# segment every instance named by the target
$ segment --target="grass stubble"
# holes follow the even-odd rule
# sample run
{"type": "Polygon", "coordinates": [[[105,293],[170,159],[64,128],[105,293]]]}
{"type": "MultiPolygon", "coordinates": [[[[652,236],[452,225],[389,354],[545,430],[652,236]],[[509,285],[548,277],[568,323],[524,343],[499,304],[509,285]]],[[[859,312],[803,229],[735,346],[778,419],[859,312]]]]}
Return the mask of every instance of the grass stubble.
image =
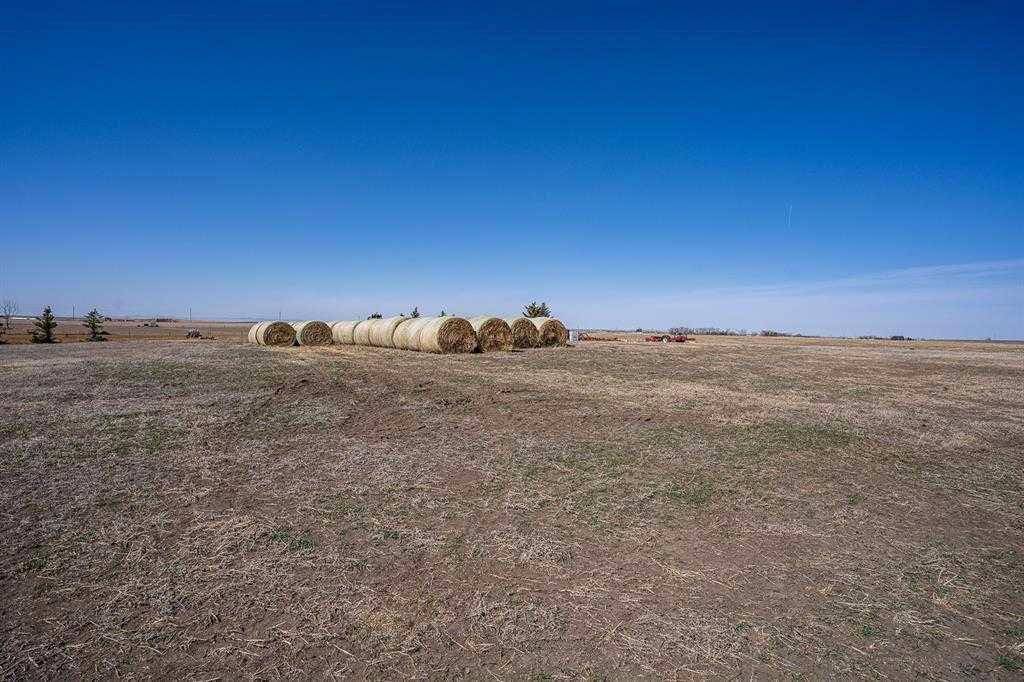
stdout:
{"type": "Polygon", "coordinates": [[[953,343],[907,345],[809,340],[705,338],[682,346],[607,343],[472,356],[445,356],[356,347],[273,349],[232,342],[25,346],[0,350],[0,524],[7,546],[0,564],[3,674],[12,677],[160,675],[202,678],[236,674],[251,676],[689,677],[709,675],[938,677],[1017,675],[1024,658],[1023,376],[1019,347],[953,343]]]}

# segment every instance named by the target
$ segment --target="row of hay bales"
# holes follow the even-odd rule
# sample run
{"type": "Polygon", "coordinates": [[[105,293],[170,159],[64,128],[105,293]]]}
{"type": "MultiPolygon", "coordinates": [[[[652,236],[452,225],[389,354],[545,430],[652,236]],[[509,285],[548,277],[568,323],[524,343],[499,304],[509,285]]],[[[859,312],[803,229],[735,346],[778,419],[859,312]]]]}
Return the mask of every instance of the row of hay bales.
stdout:
{"type": "Polygon", "coordinates": [[[393,348],[438,353],[462,353],[564,345],[568,342],[568,331],[560,321],[554,318],[502,318],[490,316],[463,318],[454,316],[413,318],[399,316],[379,319],[336,321],[328,323],[317,321],[288,322],[268,321],[257,323],[249,331],[249,341],[259,345],[280,346],[303,345],[356,345],[393,348]]]}

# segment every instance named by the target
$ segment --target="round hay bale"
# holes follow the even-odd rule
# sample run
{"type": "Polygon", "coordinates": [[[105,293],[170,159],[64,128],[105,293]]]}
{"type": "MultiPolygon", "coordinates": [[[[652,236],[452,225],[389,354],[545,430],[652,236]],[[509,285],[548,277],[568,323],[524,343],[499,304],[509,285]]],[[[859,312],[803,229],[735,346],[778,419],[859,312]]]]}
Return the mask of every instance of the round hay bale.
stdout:
{"type": "Polygon", "coordinates": [[[512,330],[506,321],[498,317],[482,316],[477,316],[468,319],[477,335],[479,350],[483,352],[502,350],[510,350],[513,346],[512,330]]]}
{"type": "Polygon", "coordinates": [[[338,321],[330,324],[334,344],[351,345],[355,343],[354,336],[355,327],[363,320],[353,320],[351,321],[338,321]]]}
{"type": "Polygon", "coordinates": [[[316,346],[331,345],[332,341],[332,334],[330,326],[323,321],[315,320],[301,321],[291,323],[295,330],[296,341],[299,346],[316,346]]]}
{"type": "Polygon", "coordinates": [[[445,316],[431,319],[421,327],[418,336],[418,350],[426,352],[443,353],[470,353],[477,349],[477,337],[472,325],[467,319],[451,316],[445,316]]]}
{"type": "Polygon", "coordinates": [[[361,320],[356,323],[353,330],[353,342],[355,345],[370,346],[370,332],[372,328],[372,324],[375,320],[370,319],[368,320],[361,320]]]}
{"type": "Polygon", "coordinates": [[[258,345],[273,346],[292,346],[295,342],[295,330],[289,323],[280,321],[264,321],[256,324],[250,329],[249,336],[249,341],[258,345]]]}
{"type": "Polygon", "coordinates": [[[419,317],[417,318],[408,318],[401,322],[396,329],[393,336],[394,347],[407,350],[419,350],[419,334],[421,330],[427,323],[436,318],[430,317],[419,317]]]}
{"type": "Polygon", "coordinates": [[[377,347],[387,347],[391,348],[395,347],[393,337],[396,329],[401,323],[407,319],[403,316],[396,316],[387,318],[371,320],[369,336],[370,345],[377,347]]]}
{"type": "Polygon", "coordinates": [[[504,318],[511,329],[513,348],[533,348],[540,346],[539,334],[539,330],[530,318],[522,317],[504,318]]]}
{"type": "Polygon", "coordinates": [[[529,318],[538,329],[540,345],[545,346],[565,346],[568,342],[568,331],[561,321],[554,318],[546,317],[537,317],[535,318],[529,318]]]}

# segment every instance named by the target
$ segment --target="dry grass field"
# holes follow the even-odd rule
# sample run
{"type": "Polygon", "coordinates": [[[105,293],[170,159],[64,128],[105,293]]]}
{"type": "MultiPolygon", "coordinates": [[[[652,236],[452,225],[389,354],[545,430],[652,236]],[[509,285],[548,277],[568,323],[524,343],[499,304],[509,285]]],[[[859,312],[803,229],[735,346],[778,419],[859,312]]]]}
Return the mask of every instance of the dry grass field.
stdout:
{"type": "Polygon", "coordinates": [[[704,337],[691,345],[589,342],[573,347],[457,357],[357,347],[275,349],[222,341],[0,346],[0,524],[5,546],[0,563],[0,664],[4,678],[167,677],[196,680],[322,676],[507,679],[748,677],[1019,678],[1024,658],[1024,347],[1017,345],[704,337]]]}

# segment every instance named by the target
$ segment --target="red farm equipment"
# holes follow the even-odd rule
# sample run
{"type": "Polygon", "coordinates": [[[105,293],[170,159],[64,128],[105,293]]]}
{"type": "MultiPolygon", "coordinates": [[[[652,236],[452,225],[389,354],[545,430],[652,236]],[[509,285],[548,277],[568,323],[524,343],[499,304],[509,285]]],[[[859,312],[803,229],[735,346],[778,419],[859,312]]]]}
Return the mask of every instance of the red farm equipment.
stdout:
{"type": "Polygon", "coordinates": [[[649,342],[676,343],[681,343],[694,340],[694,339],[685,335],[680,335],[664,334],[662,335],[653,335],[645,337],[645,341],[649,342]]]}

